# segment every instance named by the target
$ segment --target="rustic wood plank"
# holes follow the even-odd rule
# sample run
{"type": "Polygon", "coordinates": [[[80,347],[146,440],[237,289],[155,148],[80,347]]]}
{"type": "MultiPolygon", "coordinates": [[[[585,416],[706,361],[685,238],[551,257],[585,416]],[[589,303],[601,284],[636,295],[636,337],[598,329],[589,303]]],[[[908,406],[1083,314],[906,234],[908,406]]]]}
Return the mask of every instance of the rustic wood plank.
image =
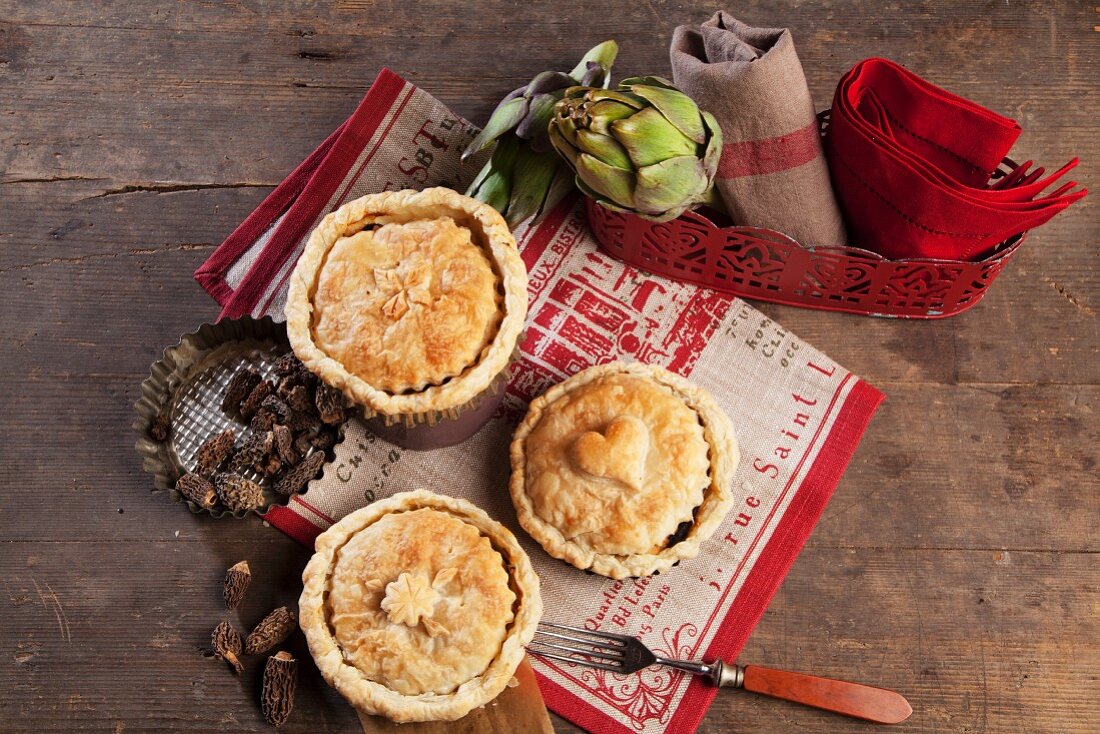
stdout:
{"type": "MultiPolygon", "coordinates": [[[[1081,694],[1097,688],[1099,658],[1085,652],[1100,635],[1097,617],[1088,610],[1097,594],[1093,554],[1033,554],[1010,551],[851,551],[823,549],[812,539],[741,655],[741,661],[849,678],[902,691],[916,712],[898,731],[983,731],[1088,732],[1094,730],[1100,707],[1097,697],[1081,694]],[[1047,627],[1057,619],[1064,629],[1047,627]]],[[[719,696],[702,731],[719,732],[723,722],[734,722],[745,731],[794,731],[865,732],[865,724],[744,694],[719,696]]]]}
{"type": "MultiPolygon", "coordinates": [[[[913,719],[898,731],[986,731],[1090,732],[1100,708],[1095,692],[1100,660],[1087,646],[1100,635],[1100,620],[1092,611],[1100,600],[1095,582],[1095,554],[827,548],[811,540],[741,656],[741,661],[855,679],[904,692],[916,709],[913,719]]],[[[0,667],[12,687],[0,704],[9,731],[110,731],[122,723],[122,731],[217,730],[265,731],[254,700],[260,658],[246,660],[246,674],[238,681],[222,663],[202,656],[211,628],[227,614],[221,607],[218,584],[226,566],[242,558],[250,559],[255,579],[237,623],[247,627],[274,606],[294,602],[307,553],[289,540],[269,533],[267,542],[229,541],[201,535],[150,541],[11,543],[0,561],[9,612],[0,617],[0,634],[10,648],[0,667]]],[[[738,692],[723,690],[704,722],[703,732],[727,731],[734,721],[740,730],[866,731],[867,725],[738,692]]],[[[283,731],[354,731],[355,713],[323,684],[297,634],[287,647],[303,661],[295,712],[283,731]]]]}
{"type": "MultiPolygon", "coordinates": [[[[127,428],[136,387],[160,349],[217,312],[189,274],[282,177],[354,108],[378,68],[387,63],[474,121],[483,120],[497,96],[544,68],[563,66],[595,42],[614,36],[623,46],[617,75],[667,70],[667,39],[675,23],[705,18],[712,5],[670,2],[531,5],[486,0],[460,5],[431,0],[414,9],[367,0],[205,3],[26,3],[0,0],[0,292],[6,293],[0,329],[0,482],[0,570],[10,606],[0,621],[8,695],[0,698],[0,715],[11,731],[268,731],[255,706],[258,660],[240,681],[198,651],[221,614],[216,587],[226,566],[248,556],[258,579],[240,617],[245,624],[296,598],[306,551],[259,522],[218,522],[192,516],[148,489],[127,428]]],[[[1100,377],[1100,280],[1095,259],[1096,206],[1087,200],[1036,233],[979,307],[942,322],[902,323],[764,305],[765,312],[889,394],[821,523],[745,650],[742,660],[897,687],[918,710],[902,731],[1086,731],[1100,717],[1098,680],[1096,410],[1100,377]]],[[[1019,119],[1026,128],[1015,155],[1055,165],[1075,154],[1083,158],[1078,180],[1095,181],[1100,170],[1094,82],[1099,72],[1093,4],[1027,2],[968,6],[940,0],[913,5],[749,0],[735,10],[748,21],[791,25],[819,108],[827,104],[838,76],[864,55],[887,55],[953,90],[1019,119]]],[[[743,694],[722,692],[700,730],[866,731],[865,725],[743,694]]],[[[318,677],[299,638],[291,647],[304,664],[298,707],[286,731],[358,731],[355,715],[318,677]]],[[[579,731],[556,716],[559,731],[579,731]]]]}
{"type": "MultiPolygon", "coordinates": [[[[304,38],[300,18],[259,7],[211,22],[218,30],[165,23],[148,27],[97,25],[74,27],[47,21],[10,22],[3,32],[7,61],[0,89],[19,88],[9,115],[32,113],[67,120],[67,126],[12,129],[6,150],[8,175],[84,175],[109,161],[113,170],[140,180],[209,181],[264,181],[293,165],[311,147],[303,132],[318,120],[326,133],[349,111],[380,65],[391,64],[468,117],[481,119],[501,92],[544,68],[562,66],[594,42],[613,36],[622,42],[621,73],[667,71],[667,41],[677,19],[704,16],[708,10],[654,8],[653,12],[622,12],[612,3],[597,21],[585,22],[583,37],[564,31],[576,21],[556,6],[531,7],[520,23],[508,12],[469,12],[461,6],[437,3],[419,9],[434,21],[408,34],[390,34],[384,14],[338,13],[304,38]],[[498,44],[503,34],[524,51],[506,66],[485,63],[481,54],[464,51],[498,44]],[[152,150],[172,151],[171,160],[145,154],[152,150]],[[260,145],[276,134],[282,150],[260,145]],[[294,110],[293,125],[278,116],[282,110],[294,110]]],[[[1088,52],[1090,20],[1085,6],[1035,4],[1024,8],[995,7],[964,12],[891,13],[889,21],[864,30],[866,10],[845,2],[828,7],[785,12],[747,5],[744,17],[789,17],[807,65],[809,80],[820,107],[827,106],[838,76],[856,60],[878,50],[987,105],[1020,116],[1028,129],[1019,151],[1062,160],[1075,150],[1091,165],[1097,145],[1087,107],[1061,104],[1059,94],[1087,94],[1096,72],[1096,57],[1088,52]],[[1051,42],[1032,43],[1038,23],[1055,30],[1051,42]],[[1004,54],[973,52],[978,38],[1005,50],[1004,54]],[[928,37],[959,39],[954,43],[926,43],[928,37]],[[1000,61],[1008,54],[1013,60],[1013,70],[1000,61]]]]}

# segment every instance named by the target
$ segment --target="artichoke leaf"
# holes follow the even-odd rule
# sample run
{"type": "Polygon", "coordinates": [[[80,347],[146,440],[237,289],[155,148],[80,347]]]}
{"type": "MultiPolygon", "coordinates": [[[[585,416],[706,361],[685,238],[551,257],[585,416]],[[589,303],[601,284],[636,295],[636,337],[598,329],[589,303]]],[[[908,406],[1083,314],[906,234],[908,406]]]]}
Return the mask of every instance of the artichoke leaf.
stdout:
{"type": "Polygon", "coordinates": [[[710,135],[703,161],[705,170],[708,178],[713,178],[716,174],[723,149],[723,135],[719,124],[716,119],[711,113],[703,111],[702,116],[710,135]]]}
{"type": "Polygon", "coordinates": [[[461,159],[465,160],[489,146],[495,140],[512,129],[522,121],[527,112],[529,105],[529,100],[524,97],[519,97],[499,105],[494,111],[487,124],[474,139],[462,154],[461,159]]]}
{"type": "Polygon", "coordinates": [[[549,149],[546,142],[547,127],[553,115],[556,103],[560,97],[552,93],[545,93],[534,96],[530,100],[528,112],[516,128],[515,132],[520,138],[531,141],[533,148],[540,152],[544,152],[549,149]]]}
{"type": "Polygon", "coordinates": [[[610,134],[610,124],[616,120],[628,117],[636,112],[634,108],[613,100],[605,99],[596,102],[589,107],[587,113],[589,117],[588,127],[595,132],[606,135],[610,134]]]}
{"type": "Polygon", "coordinates": [[[490,174],[493,170],[491,160],[486,162],[472,182],[469,185],[466,191],[466,195],[475,198],[479,198],[478,191],[484,181],[490,174]]]}
{"type": "Polygon", "coordinates": [[[622,212],[632,212],[632,209],[620,206],[603,195],[592,189],[578,176],[575,179],[575,185],[578,190],[587,197],[598,203],[605,208],[613,211],[622,212]]]}
{"type": "Polygon", "coordinates": [[[550,127],[554,128],[565,141],[575,148],[579,148],[579,142],[576,135],[577,129],[575,121],[571,118],[555,118],[551,123],[550,127]]]}
{"type": "Polygon", "coordinates": [[[680,91],[670,80],[657,76],[637,76],[627,78],[621,81],[619,87],[632,87],[638,85],[642,85],[654,87],[662,87],[676,91],[680,91]]]}
{"type": "Polygon", "coordinates": [[[576,133],[578,148],[583,152],[595,156],[608,165],[625,170],[633,170],[633,165],[626,149],[611,136],[605,135],[586,129],[579,129],[576,133]]]}
{"type": "Polygon", "coordinates": [[[590,68],[589,64],[593,63],[607,71],[602,79],[597,77],[586,86],[599,86],[606,87],[610,82],[610,70],[616,59],[618,51],[618,44],[613,40],[608,40],[593,47],[585,54],[569,74],[574,80],[580,81],[585,78],[589,73],[590,68]]]}
{"type": "Polygon", "coordinates": [[[569,193],[575,189],[575,174],[569,166],[559,160],[555,174],[539,211],[535,213],[534,221],[537,221],[556,207],[569,193]]]}
{"type": "Polygon", "coordinates": [[[553,123],[548,127],[549,138],[551,143],[556,151],[566,159],[571,165],[575,165],[577,156],[579,152],[576,147],[565,138],[563,134],[563,125],[557,123],[553,123]]]}
{"type": "Polygon", "coordinates": [[[584,74],[579,80],[581,86],[605,86],[605,80],[609,80],[609,76],[604,68],[594,62],[588,62],[588,67],[584,74]]]}
{"type": "Polygon", "coordinates": [[[697,147],[694,141],[684,135],[655,108],[650,107],[640,111],[630,117],[616,121],[611,124],[612,134],[627,150],[632,160],[637,168],[653,165],[667,159],[682,156],[695,156],[697,147]]]}
{"type": "Polygon", "coordinates": [[[576,169],[578,177],[593,190],[599,192],[602,198],[606,198],[621,206],[633,208],[634,204],[634,189],[636,182],[636,175],[632,172],[609,166],[593,156],[581,152],[577,158],[576,169]]]}
{"type": "Polygon", "coordinates": [[[508,135],[499,141],[491,157],[465,193],[470,196],[486,203],[501,212],[507,207],[511,194],[513,176],[517,155],[521,146],[520,141],[513,135],[508,135]]]}
{"type": "Polygon", "coordinates": [[[709,181],[701,161],[694,154],[668,159],[653,165],[638,169],[634,194],[635,205],[639,212],[653,216],[672,218],[679,215],[686,207],[694,203],[709,187],[709,181]],[[678,209],[672,216],[666,216],[671,212],[678,209]]]}
{"type": "Polygon", "coordinates": [[[602,89],[590,89],[582,87],[566,90],[566,97],[583,98],[594,103],[603,100],[613,100],[638,110],[644,109],[647,105],[645,100],[638,96],[628,92],[602,89]]]}
{"type": "Polygon", "coordinates": [[[699,108],[691,98],[679,91],[658,86],[640,85],[631,88],[634,93],[646,100],[683,134],[699,145],[705,144],[706,132],[699,108]]]}
{"type": "Polygon", "coordinates": [[[536,153],[526,146],[520,146],[512,176],[513,184],[505,218],[509,226],[513,228],[542,209],[543,204],[561,159],[553,152],[536,153]]]}
{"type": "Polygon", "coordinates": [[[531,80],[524,90],[523,94],[527,97],[532,97],[537,95],[555,91],[563,90],[576,84],[576,80],[572,77],[562,72],[546,71],[538,74],[531,80]]]}
{"type": "Polygon", "coordinates": [[[477,198],[498,211],[503,211],[508,205],[510,198],[512,181],[498,171],[492,171],[485,180],[478,192],[477,198]]]}

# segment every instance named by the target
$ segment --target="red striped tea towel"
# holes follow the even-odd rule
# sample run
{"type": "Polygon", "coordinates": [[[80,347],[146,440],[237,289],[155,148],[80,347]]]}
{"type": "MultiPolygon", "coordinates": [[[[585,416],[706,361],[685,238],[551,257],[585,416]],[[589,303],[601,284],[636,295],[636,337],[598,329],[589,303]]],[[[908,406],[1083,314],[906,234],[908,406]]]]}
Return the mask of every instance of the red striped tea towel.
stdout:
{"type": "MultiPolygon", "coordinates": [[[[424,453],[404,451],[371,436],[357,420],[351,422],[333,460],[305,494],[266,514],[267,521],[308,546],[331,523],[357,508],[398,491],[420,487],[468,498],[510,527],[524,545],[540,575],[548,620],[639,635],[648,645],[670,657],[735,659],[823,510],[883,395],[742,301],[690,285],[649,276],[599,253],[576,200],[566,201],[538,225],[515,233],[529,271],[531,308],[523,354],[510,381],[504,408],[479,434],[460,446],[424,453]],[[740,496],[734,510],[698,557],[658,576],[621,582],[586,574],[548,556],[518,528],[507,490],[507,447],[512,429],[530,399],[555,382],[587,366],[620,358],[658,363],[708,388],[733,419],[743,456],[735,480],[740,496]]],[[[267,199],[196,274],[229,313],[281,314],[286,278],[311,224],[348,197],[383,187],[423,186],[469,177],[480,165],[459,168],[458,154],[473,130],[424,92],[384,70],[355,114],[267,199]],[[426,174],[407,173],[410,161],[425,160],[426,174]],[[355,144],[341,143],[351,133],[355,144]]],[[[662,668],[626,676],[533,660],[548,707],[591,732],[661,734],[695,730],[717,691],[700,680],[662,668]]]]}

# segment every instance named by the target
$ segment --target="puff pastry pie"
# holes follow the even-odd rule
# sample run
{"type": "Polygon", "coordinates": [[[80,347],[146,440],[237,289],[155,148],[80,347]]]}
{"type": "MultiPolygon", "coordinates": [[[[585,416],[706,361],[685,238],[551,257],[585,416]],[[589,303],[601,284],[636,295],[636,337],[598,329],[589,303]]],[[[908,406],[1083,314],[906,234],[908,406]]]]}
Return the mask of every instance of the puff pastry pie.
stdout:
{"type": "Polygon", "coordinates": [[[557,385],[532,402],[511,443],[512,474],[510,488],[520,524],[551,554],[577,567],[614,578],[645,575],[667,569],[677,561],[696,556],[701,543],[713,533],[733,504],[731,480],[740,456],[730,421],[705,390],[657,366],[614,363],[589,368],[557,385]]]}
{"type": "Polygon", "coordinates": [[[376,193],[351,201],[325,217],[312,234],[291,276],[286,311],[288,335],[295,352],[310,370],[374,414],[396,415],[437,414],[458,408],[487,389],[510,362],[527,313],[526,271],[506,222],[492,207],[445,188],[376,193]]]}
{"type": "Polygon", "coordinates": [[[537,575],[512,533],[469,502],[421,490],[397,494],[352,513],[317,537],[316,552],[303,573],[304,588],[300,601],[301,626],[322,676],[358,709],[400,722],[456,719],[495,698],[510,682],[534,633],[542,607],[537,575]]]}

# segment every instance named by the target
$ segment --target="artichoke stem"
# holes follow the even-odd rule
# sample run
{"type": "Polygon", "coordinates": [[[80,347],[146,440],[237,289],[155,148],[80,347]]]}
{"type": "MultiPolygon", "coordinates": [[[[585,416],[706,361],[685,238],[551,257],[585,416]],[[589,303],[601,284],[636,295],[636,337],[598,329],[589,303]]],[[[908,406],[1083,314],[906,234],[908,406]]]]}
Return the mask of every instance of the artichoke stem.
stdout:
{"type": "Polygon", "coordinates": [[[705,206],[716,211],[729,219],[729,212],[716,187],[712,185],[699,202],[700,205],[705,206]]]}

